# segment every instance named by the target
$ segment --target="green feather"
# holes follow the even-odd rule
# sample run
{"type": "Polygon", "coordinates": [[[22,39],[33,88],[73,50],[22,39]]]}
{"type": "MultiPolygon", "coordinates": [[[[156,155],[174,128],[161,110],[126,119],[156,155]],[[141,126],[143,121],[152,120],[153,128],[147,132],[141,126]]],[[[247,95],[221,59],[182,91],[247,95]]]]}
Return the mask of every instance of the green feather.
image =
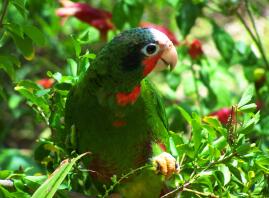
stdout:
{"type": "MultiPolygon", "coordinates": [[[[111,176],[115,174],[119,177],[124,174],[128,173],[131,169],[135,169],[144,165],[155,155],[154,150],[156,144],[160,142],[166,143],[168,139],[168,128],[166,116],[160,95],[152,83],[143,77],[143,67],[142,63],[143,57],[139,54],[142,47],[152,41],[153,37],[147,29],[134,29],[121,34],[112,40],[97,56],[84,77],[71,91],[66,103],[66,113],[65,118],[67,135],[67,139],[72,141],[71,148],[76,149],[78,153],[91,152],[91,156],[84,160],[85,165],[92,170],[97,171],[93,178],[95,182],[109,185],[111,176]],[[126,92],[130,91],[139,84],[141,85],[141,93],[134,105],[122,106],[118,105],[115,99],[115,94],[119,92],[126,92]],[[126,68],[123,64],[130,53],[135,53],[139,60],[135,68],[126,68]],[[115,127],[112,123],[118,120],[126,122],[126,126],[115,127]]],[[[132,197],[132,195],[141,195],[141,197],[156,197],[160,194],[162,182],[162,177],[156,174],[151,170],[146,170],[141,173],[132,177],[117,190],[127,197],[132,197]],[[148,191],[148,183],[154,187],[154,190],[148,191]]]]}

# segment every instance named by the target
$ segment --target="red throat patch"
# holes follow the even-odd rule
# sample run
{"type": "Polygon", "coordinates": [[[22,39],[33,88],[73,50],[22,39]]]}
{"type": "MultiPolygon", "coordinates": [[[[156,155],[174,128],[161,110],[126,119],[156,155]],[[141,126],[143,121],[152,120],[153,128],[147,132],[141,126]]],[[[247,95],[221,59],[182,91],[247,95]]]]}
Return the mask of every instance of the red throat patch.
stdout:
{"type": "Polygon", "coordinates": [[[116,98],[117,104],[121,106],[125,106],[129,104],[134,104],[139,96],[140,94],[140,86],[136,86],[130,93],[119,92],[116,94],[116,98]]]}
{"type": "Polygon", "coordinates": [[[144,76],[147,76],[154,68],[161,56],[161,54],[158,54],[152,57],[146,58],[143,62],[143,63],[145,66],[143,73],[144,76]]]}

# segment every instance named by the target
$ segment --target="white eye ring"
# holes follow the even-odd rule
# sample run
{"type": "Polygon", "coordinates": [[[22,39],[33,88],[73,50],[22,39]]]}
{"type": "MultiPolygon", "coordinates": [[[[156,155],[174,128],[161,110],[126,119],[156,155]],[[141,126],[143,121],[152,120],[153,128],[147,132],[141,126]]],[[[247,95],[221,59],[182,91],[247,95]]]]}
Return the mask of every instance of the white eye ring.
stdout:
{"type": "Polygon", "coordinates": [[[151,44],[148,44],[144,47],[142,48],[141,52],[147,56],[152,56],[156,55],[159,51],[159,45],[158,45],[154,43],[149,43],[151,44]]]}

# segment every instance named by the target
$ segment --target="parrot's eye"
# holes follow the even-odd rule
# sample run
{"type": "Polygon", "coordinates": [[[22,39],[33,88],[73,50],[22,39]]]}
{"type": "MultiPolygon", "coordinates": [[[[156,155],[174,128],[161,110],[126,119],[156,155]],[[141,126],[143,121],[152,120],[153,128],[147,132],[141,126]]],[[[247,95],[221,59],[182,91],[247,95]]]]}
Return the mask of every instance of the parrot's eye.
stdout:
{"type": "Polygon", "coordinates": [[[146,55],[147,56],[152,56],[157,54],[159,50],[159,46],[157,44],[151,43],[142,48],[142,53],[146,55]]]}

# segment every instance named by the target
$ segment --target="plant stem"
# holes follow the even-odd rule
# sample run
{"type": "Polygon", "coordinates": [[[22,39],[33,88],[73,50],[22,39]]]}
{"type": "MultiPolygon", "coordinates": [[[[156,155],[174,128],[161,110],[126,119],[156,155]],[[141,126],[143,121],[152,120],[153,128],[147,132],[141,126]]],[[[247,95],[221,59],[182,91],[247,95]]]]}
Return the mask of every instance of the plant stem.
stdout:
{"type": "Polygon", "coordinates": [[[259,42],[260,50],[266,65],[267,65],[268,68],[269,66],[269,64],[265,54],[264,48],[262,44],[261,40],[256,24],[252,13],[249,7],[249,5],[248,0],[245,0],[246,9],[249,17],[251,21],[253,28],[255,32],[257,41],[259,42]]]}
{"type": "Polygon", "coordinates": [[[0,29],[2,27],[4,18],[7,12],[8,4],[9,4],[9,0],[4,0],[2,9],[2,13],[0,17],[0,29]]]}
{"type": "Polygon", "coordinates": [[[130,176],[135,174],[140,171],[144,169],[152,167],[152,165],[151,164],[147,164],[144,166],[140,167],[136,169],[131,170],[130,172],[124,175],[122,175],[122,177],[118,180],[114,182],[113,183],[109,188],[110,189],[107,189],[105,193],[102,197],[108,197],[110,192],[114,190],[113,189],[125,179],[126,179],[130,176]]]}
{"type": "Polygon", "coordinates": [[[246,9],[249,17],[251,21],[252,25],[256,35],[256,37],[260,45],[262,45],[260,37],[256,26],[254,18],[251,11],[250,10],[249,5],[247,0],[245,0],[246,9]]]}
{"type": "Polygon", "coordinates": [[[206,197],[216,198],[219,197],[211,193],[205,193],[194,190],[188,188],[184,188],[183,191],[185,191],[193,193],[197,195],[205,196],[206,197]]]}
{"type": "Polygon", "coordinates": [[[240,21],[243,25],[251,37],[252,39],[255,43],[258,49],[261,54],[262,58],[264,61],[266,67],[269,71],[269,64],[267,60],[262,46],[258,39],[256,38],[254,34],[251,30],[249,26],[247,24],[243,18],[238,11],[237,13],[236,11],[236,16],[238,17],[240,21]]]}
{"type": "Polygon", "coordinates": [[[191,65],[191,69],[194,83],[195,91],[197,99],[197,103],[200,111],[200,115],[203,116],[203,109],[201,104],[201,100],[199,92],[197,80],[195,74],[194,65],[192,61],[191,65]]]}
{"type": "MultiPolygon", "coordinates": [[[[191,185],[197,179],[200,177],[200,173],[201,173],[207,170],[217,164],[220,164],[230,160],[235,156],[237,156],[237,153],[235,152],[228,155],[228,156],[221,159],[208,164],[205,168],[198,173],[190,177],[191,178],[182,185],[178,187],[166,194],[161,197],[161,198],[165,198],[174,197],[175,193],[183,192],[185,190],[186,192],[187,187],[191,185]]],[[[191,190],[192,192],[197,194],[198,195],[208,196],[213,197],[219,197],[213,194],[207,193],[205,193],[207,194],[193,190],[191,190]]],[[[190,189],[188,189],[189,191],[190,193],[190,189]]]]}

